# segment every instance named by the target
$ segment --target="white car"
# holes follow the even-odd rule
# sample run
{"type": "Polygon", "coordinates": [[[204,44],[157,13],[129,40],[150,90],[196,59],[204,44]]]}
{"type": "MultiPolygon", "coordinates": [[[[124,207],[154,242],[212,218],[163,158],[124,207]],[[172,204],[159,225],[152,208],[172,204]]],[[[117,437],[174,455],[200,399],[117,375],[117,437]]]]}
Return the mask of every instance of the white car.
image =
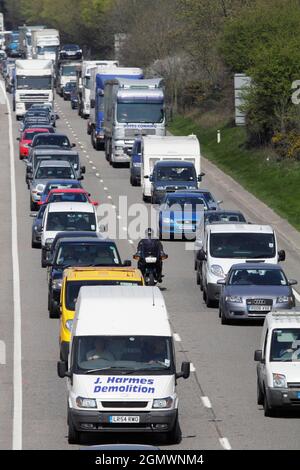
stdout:
{"type": "Polygon", "coordinates": [[[288,311],[275,311],[268,313],[265,319],[260,342],[260,349],[255,351],[254,360],[258,362],[257,369],[257,403],[264,406],[264,412],[265,416],[270,416],[274,415],[276,410],[286,408],[300,408],[300,311],[288,311]]]}
{"type": "Polygon", "coordinates": [[[97,220],[96,210],[93,204],[77,202],[70,203],[62,202],[56,202],[54,203],[50,203],[45,211],[42,224],[41,243],[42,250],[41,259],[42,267],[46,267],[47,252],[49,252],[53,241],[58,232],[67,231],[84,231],[99,232],[99,228],[97,220]]]}

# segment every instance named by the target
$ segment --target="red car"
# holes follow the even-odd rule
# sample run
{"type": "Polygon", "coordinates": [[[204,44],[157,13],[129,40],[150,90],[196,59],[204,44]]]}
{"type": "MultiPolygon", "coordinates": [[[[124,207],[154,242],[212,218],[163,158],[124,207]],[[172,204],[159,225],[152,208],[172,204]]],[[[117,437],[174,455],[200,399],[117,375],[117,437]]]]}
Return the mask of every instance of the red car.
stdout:
{"type": "Polygon", "coordinates": [[[38,205],[48,204],[54,202],[85,202],[90,203],[95,206],[97,206],[100,204],[96,201],[91,200],[90,195],[85,189],[79,188],[58,188],[50,190],[49,194],[48,194],[46,199],[38,202],[38,205]]]}
{"type": "Polygon", "coordinates": [[[32,141],[35,135],[42,133],[49,133],[49,130],[44,128],[40,128],[36,127],[38,128],[29,128],[22,132],[21,137],[17,138],[18,141],[19,139],[19,158],[22,159],[28,157],[29,151],[29,145],[32,141]]]}

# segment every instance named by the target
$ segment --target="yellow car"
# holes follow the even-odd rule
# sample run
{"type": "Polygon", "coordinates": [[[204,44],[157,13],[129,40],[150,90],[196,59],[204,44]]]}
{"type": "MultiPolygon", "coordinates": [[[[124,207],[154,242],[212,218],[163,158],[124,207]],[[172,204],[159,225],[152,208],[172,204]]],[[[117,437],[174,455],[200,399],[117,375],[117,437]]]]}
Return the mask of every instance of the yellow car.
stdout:
{"type": "Polygon", "coordinates": [[[60,354],[61,360],[67,361],[73,321],[75,313],[75,305],[79,292],[80,287],[90,285],[94,286],[97,285],[144,285],[144,281],[141,270],[129,267],[101,267],[97,268],[93,267],[76,267],[69,268],[64,271],[63,281],[61,290],[60,305],[61,312],[60,321],[60,332],[59,336],[60,350],[60,354]]]}

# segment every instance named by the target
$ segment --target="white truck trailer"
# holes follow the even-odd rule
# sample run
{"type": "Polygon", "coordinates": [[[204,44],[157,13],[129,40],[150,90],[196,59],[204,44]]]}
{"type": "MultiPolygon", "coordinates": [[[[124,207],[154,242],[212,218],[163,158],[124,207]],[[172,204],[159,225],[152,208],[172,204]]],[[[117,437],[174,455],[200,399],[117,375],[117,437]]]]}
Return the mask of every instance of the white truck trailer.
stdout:
{"type": "Polygon", "coordinates": [[[58,51],[60,44],[60,38],[58,30],[52,29],[41,29],[43,30],[32,31],[32,51],[34,59],[50,59],[56,62],[58,51]]]}

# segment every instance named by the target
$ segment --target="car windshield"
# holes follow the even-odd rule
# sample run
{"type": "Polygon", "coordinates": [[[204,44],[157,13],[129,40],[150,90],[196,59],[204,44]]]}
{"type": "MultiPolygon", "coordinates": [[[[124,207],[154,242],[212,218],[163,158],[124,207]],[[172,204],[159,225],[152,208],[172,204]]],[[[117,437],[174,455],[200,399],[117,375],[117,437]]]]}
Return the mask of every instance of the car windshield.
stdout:
{"type": "Polygon", "coordinates": [[[287,280],[283,272],[283,271],[275,269],[250,269],[237,269],[233,270],[230,276],[229,281],[229,285],[254,285],[277,286],[287,286],[287,280]]]}
{"type": "Polygon", "coordinates": [[[227,213],[214,213],[206,214],[205,219],[206,219],[206,223],[219,222],[217,221],[232,222],[246,222],[246,220],[244,216],[240,213],[229,213],[225,212],[227,213]]]}
{"type": "Polygon", "coordinates": [[[145,102],[141,103],[118,103],[117,108],[117,121],[121,123],[162,123],[164,119],[164,111],[162,103],[156,103],[145,102]]]}
{"type": "Polygon", "coordinates": [[[50,132],[46,129],[40,129],[37,131],[32,131],[34,132],[29,131],[25,132],[24,137],[23,135],[24,140],[33,140],[34,136],[41,133],[48,133],[50,132]]]}
{"type": "Polygon", "coordinates": [[[37,170],[35,175],[35,179],[70,179],[75,177],[74,174],[73,169],[71,166],[67,167],[55,167],[39,166],[37,170]]]}
{"type": "Polygon", "coordinates": [[[76,66],[74,65],[64,65],[66,66],[62,66],[62,70],[61,75],[66,76],[76,76],[76,66]]]}
{"type": "Polygon", "coordinates": [[[96,219],[94,213],[86,212],[49,212],[47,219],[47,223],[46,230],[49,231],[96,231],[96,219]]]}
{"type": "Polygon", "coordinates": [[[196,173],[194,167],[190,166],[186,167],[180,166],[164,166],[157,168],[156,173],[157,180],[162,181],[194,181],[196,178],[196,173]]]}
{"type": "Polygon", "coordinates": [[[180,197],[172,196],[167,196],[166,201],[166,205],[170,208],[174,207],[178,204],[179,208],[183,208],[188,209],[189,207],[193,210],[203,210],[206,205],[206,204],[202,197],[198,197],[197,195],[193,196],[184,196],[180,197]]]}
{"type": "MultiPolygon", "coordinates": [[[[100,369],[112,369],[130,373],[134,373],[136,371],[150,373],[156,371],[160,372],[164,371],[170,372],[173,364],[172,346],[170,338],[157,336],[135,336],[109,336],[109,338],[102,336],[77,337],[75,347],[75,373],[93,373],[100,369]]],[[[137,385],[137,379],[126,380],[127,387],[130,387],[130,391],[138,393],[141,387],[137,385]]],[[[146,393],[154,393],[155,388],[149,384],[153,383],[148,381],[149,388],[144,382],[146,391],[141,390],[146,393]]],[[[116,389],[122,381],[120,380],[112,385],[112,390],[108,387],[107,392],[117,391],[116,389]]],[[[126,391],[126,385],[119,388],[121,392],[126,391]]],[[[99,392],[102,387],[98,387],[99,392]]]]}
{"type": "Polygon", "coordinates": [[[67,136],[51,134],[52,135],[47,134],[38,136],[34,139],[33,146],[42,146],[44,145],[51,146],[70,147],[70,142],[67,136]]]}
{"type": "Polygon", "coordinates": [[[235,258],[242,259],[271,258],[275,257],[275,239],[273,234],[261,233],[211,233],[210,240],[210,253],[212,257],[219,258],[235,258]]]}
{"type": "Polygon", "coordinates": [[[89,202],[88,197],[86,193],[72,193],[66,192],[64,193],[54,193],[49,196],[48,203],[57,202],[89,202]]]}
{"type": "Polygon", "coordinates": [[[84,286],[114,285],[119,286],[133,286],[142,285],[142,281],[137,281],[139,280],[134,281],[118,280],[93,280],[89,281],[68,281],[66,284],[66,309],[74,311],[75,309],[75,304],[81,287],[84,286]]]}
{"type": "Polygon", "coordinates": [[[272,333],[271,345],[270,352],[270,362],[300,362],[300,329],[297,328],[293,329],[287,328],[283,329],[274,329],[272,333]]]}
{"type": "MultiPolygon", "coordinates": [[[[71,243],[62,243],[59,247],[56,255],[54,264],[58,266],[119,266],[121,263],[115,244],[111,243],[94,242],[77,242],[75,241],[71,243]]],[[[87,228],[82,228],[80,227],[75,230],[87,230],[87,228]]]]}
{"type": "Polygon", "coordinates": [[[70,90],[76,88],[76,83],[74,82],[70,82],[66,84],[64,88],[67,90],[70,90]]]}
{"type": "Polygon", "coordinates": [[[43,192],[43,195],[47,195],[52,189],[67,188],[69,189],[74,188],[80,188],[80,183],[76,182],[72,183],[51,183],[47,184],[43,192]]]}

